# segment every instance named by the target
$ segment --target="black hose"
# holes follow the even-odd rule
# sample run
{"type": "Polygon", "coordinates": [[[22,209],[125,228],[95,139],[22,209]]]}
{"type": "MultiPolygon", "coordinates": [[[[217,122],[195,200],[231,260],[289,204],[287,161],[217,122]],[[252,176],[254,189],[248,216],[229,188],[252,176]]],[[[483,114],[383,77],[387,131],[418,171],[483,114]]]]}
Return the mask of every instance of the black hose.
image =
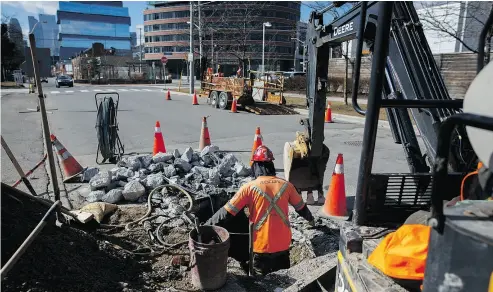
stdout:
{"type": "Polygon", "coordinates": [[[99,150],[103,158],[103,161],[113,159],[115,155],[115,151],[117,140],[116,113],[116,109],[114,101],[111,97],[104,97],[100,104],[98,108],[96,128],[97,128],[97,134],[99,150]]]}

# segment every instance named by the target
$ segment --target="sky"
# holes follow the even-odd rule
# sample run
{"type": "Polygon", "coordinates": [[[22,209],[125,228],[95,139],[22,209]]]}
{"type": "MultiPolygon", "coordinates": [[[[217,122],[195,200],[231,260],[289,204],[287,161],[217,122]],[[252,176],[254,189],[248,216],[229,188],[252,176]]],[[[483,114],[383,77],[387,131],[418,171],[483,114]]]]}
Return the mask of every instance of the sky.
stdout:
{"type": "MultiPolygon", "coordinates": [[[[29,31],[28,20],[28,16],[33,16],[37,19],[39,14],[50,14],[55,15],[58,8],[58,1],[1,1],[1,7],[2,19],[4,16],[17,18],[21,25],[24,37],[27,38],[29,31]]],[[[136,25],[143,24],[143,11],[146,7],[146,1],[123,1],[123,5],[129,8],[129,12],[131,19],[131,24],[130,31],[134,32],[136,25]]],[[[301,8],[301,21],[308,21],[309,14],[312,9],[306,3],[302,3],[301,8]]],[[[316,3],[324,3],[319,1],[316,3]]]]}

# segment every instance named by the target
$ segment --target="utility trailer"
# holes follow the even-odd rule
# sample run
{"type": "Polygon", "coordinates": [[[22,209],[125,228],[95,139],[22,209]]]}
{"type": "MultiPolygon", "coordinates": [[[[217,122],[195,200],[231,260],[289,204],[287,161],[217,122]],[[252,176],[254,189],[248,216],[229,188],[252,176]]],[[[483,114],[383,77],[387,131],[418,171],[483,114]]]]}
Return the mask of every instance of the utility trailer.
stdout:
{"type": "MultiPolygon", "coordinates": [[[[311,12],[307,30],[308,71],[307,76],[307,99],[309,106],[309,118],[302,121],[306,131],[297,134],[295,142],[286,142],[284,156],[284,174],[300,190],[321,190],[325,168],[330,152],[324,142],[324,116],[330,48],[352,39],[357,39],[353,81],[352,104],[356,111],[365,116],[365,125],[354,205],[348,221],[341,225],[337,266],[328,267],[327,275],[332,275],[336,291],[486,291],[492,290],[493,261],[489,260],[493,257],[493,202],[480,200],[454,208],[444,208],[444,202],[457,197],[474,193],[469,189],[462,189],[465,175],[475,170],[479,158],[485,165],[484,177],[478,178],[482,199],[491,194],[493,158],[493,115],[492,93],[487,89],[493,72],[493,64],[489,65],[487,72],[478,75],[469,89],[466,101],[451,99],[435,62],[412,2],[360,2],[345,14],[328,24],[324,23],[324,13],[345,2],[335,2],[323,10],[311,12]],[[390,278],[369,263],[367,259],[385,235],[397,229],[401,224],[428,224],[431,228],[424,280],[390,278]],[[372,169],[378,126],[378,116],[381,108],[386,109],[395,144],[402,145],[411,173],[373,173],[372,169]],[[367,44],[373,54],[367,111],[362,110],[358,105],[357,97],[363,42],[367,44]],[[418,127],[424,147],[420,147],[412,122],[418,127]],[[471,90],[477,78],[480,85],[471,90]],[[474,103],[468,108],[462,106],[468,102],[474,103]],[[484,131],[476,133],[474,127],[484,131]],[[485,188],[481,179],[487,181],[485,188]]],[[[478,74],[483,67],[485,38],[493,24],[493,9],[480,35],[478,50],[478,74]]]]}
{"type": "MultiPolygon", "coordinates": [[[[201,84],[201,94],[206,96],[208,104],[215,108],[226,109],[230,109],[234,99],[236,99],[237,105],[242,107],[251,112],[258,114],[263,114],[262,112],[268,111],[272,115],[276,108],[265,104],[266,102],[272,105],[284,105],[286,102],[283,95],[284,87],[284,78],[281,74],[275,81],[264,79],[256,79],[255,76],[258,72],[252,71],[249,72],[249,78],[229,77],[219,76],[219,74],[212,74],[212,70],[208,69],[201,84]]],[[[286,110],[277,109],[283,112],[291,112],[286,110]]]]}

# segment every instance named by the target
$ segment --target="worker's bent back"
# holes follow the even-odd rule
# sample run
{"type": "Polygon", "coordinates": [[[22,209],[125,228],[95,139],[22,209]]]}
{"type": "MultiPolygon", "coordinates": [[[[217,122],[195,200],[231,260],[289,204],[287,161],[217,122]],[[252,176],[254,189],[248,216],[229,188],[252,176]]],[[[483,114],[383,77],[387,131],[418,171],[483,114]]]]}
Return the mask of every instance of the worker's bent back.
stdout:
{"type": "Polygon", "coordinates": [[[234,216],[247,205],[250,213],[250,221],[254,223],[254,252],[259,253],[273,253],[288,250],[291,242],[291,233],[288,214],[288,204],[290,204],[297,210],[304,208],[304,203],[300,195],[292,184],[282,179],[272,176],[261,176],[255,180],[242,186],[233,198],[226,204],[225,209],[234,216]]]}

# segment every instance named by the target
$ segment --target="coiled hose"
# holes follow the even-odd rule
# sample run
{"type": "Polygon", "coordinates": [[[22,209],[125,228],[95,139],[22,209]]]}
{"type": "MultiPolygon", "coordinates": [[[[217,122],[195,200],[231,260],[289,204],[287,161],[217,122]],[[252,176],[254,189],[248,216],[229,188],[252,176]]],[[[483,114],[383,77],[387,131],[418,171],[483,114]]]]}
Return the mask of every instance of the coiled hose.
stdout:
{"type": "MultiPolygon", "coordinates": [[[[185,195],[189,201],[189,205],[185,212],[189,212],[192,210],[194,201],[190,194],[183,188],[181,186],[173,184],[165,184],[167,185],[158,186],[152,190],[148,197],[147,206],[147,210],[145,214],[140,218],[134,221],[124,224],[115,225],[105,224],[100,224],[100,227],[104,229],[123,228],[127,231],[132,231],[135,225],[143,225],[147,221],[152,220],[158,217],[164,216],[166,215],[159,215],[149,216],[152,212],[152,199],[155,194],[160,192],[164,197],[165,195],[164,191],[169,188],[173,188],[179,191],[179,193],[185,195]]],[[[165,242],[161,235],[160,231],[163,225],[169,221],[176,218],[170,217],[160,224],[156,230],[156,238],[162,245],[154,244],[155,247],[163,249],[162,252],[158,252],[154,251],[151,247],[145,244],[141,243],[142,248],[137,249],[147,249],[151,251],[151,252],[142,253],[130,252],[137,255],[153,255],[160,254],[167,249],[174,248],[179,246],[188,242],[189,241],[184,241],[172,244],[165,242]]]]}
{"type": "Polygon", "coordinates": [[[116,107],[114,102],[111,97],[104,97],[100,104],[98,108],[97,117],[96,128],[97,130],[98,148],[102,156],[104,161],[113,159],[115,155],[115,150],[118,137],[117,133],[116,116],[116,107]]]}

